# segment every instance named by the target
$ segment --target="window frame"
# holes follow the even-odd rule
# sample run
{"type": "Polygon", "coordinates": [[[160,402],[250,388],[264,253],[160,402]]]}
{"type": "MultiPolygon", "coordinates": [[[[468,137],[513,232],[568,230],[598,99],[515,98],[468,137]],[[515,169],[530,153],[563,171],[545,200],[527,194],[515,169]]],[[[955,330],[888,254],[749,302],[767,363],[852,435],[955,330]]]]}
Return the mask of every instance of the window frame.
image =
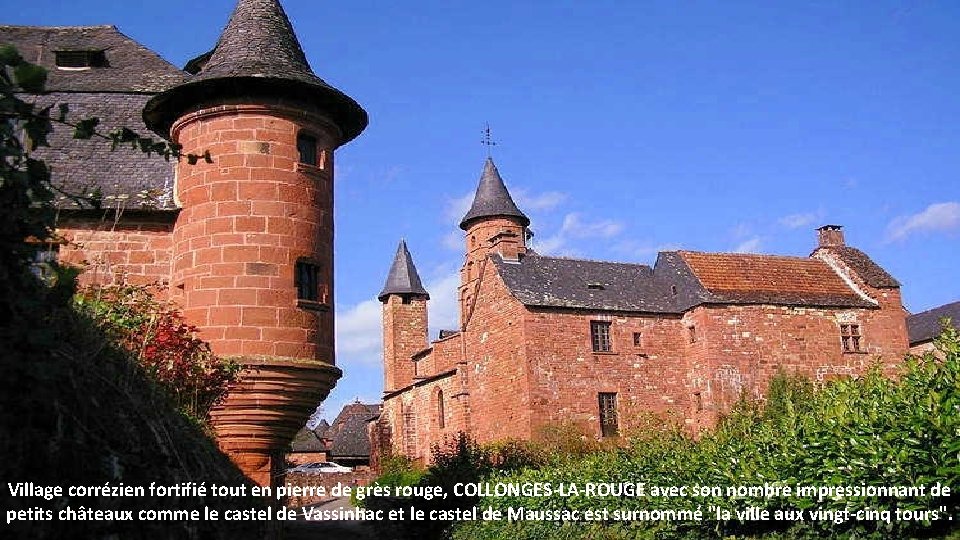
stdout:
{"type": "Polygon", "coordinates": [[[301,258],[296,261],[294,269],[294,286],[296,290],[297,305],[302,308],[317,311],[325,311],[329,309],[327,296],[329,292],[323,282],[322,266],[317,260],[306,258],[301,258]]]}
{"type": "Polygon", "coordinates": [[[863,337],[862,326],[858,323],[839,323],[841,346],[842,353],[862,353],[866,352],[863,346],[863,337]]]}
{"type": "Polygon", "coordinates": [[[591,348],[594,353],[610,353],[614,352],[613,348],[612,331],[612,321],[590,320],[590,332],[591,348]]]}

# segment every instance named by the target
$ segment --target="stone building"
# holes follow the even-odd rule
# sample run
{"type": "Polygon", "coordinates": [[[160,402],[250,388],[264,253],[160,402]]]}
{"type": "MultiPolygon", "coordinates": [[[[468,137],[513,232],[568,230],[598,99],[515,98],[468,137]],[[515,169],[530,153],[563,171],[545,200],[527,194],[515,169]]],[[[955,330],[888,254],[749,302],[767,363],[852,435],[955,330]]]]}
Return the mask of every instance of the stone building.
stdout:
{"type": "Polygon", "coordinates": [[[918,355],[935,350],[933,341],[942,331],[941,323],[945,319],[949,320],[951,325],[955,328],[960,329],[960,301],[950,303],[922,312],[910,315],[907,320],[910,348],[910,352],[918,355]]]}
{"type": "Polygon", "coordinates": [[[236,358],[244,367],[242,382],[212,414],[221,448],[254,480],[266,485],[283,467],[283,453],[297,431],[341,375],[334,358],[333,307],[333,150],[357,137],[367,125],[367,114],[357,103],[313,74],[284,10],[276,0],[240,0],[214,48],[178,69],[112,27],[0,27],[0,42],[15,44],[25,59],[48,69],[48,94],[27,97],[43,104],[67,103],[72,118],[99,117],[102,133],[123,126],[144,132],[148,129],[183,148],[183,153],[211,156],[192,165],[185,160],[173,163],[120,149],[110,153],[108,142],[71,140],[71,129],[57,128],[51,138],[52,147],[36,153],[50,165],[54,184],[85,199],[61,199],[56,240],[43,256],[86,266],[83,284],[160,283],[218,356],[236,358]]]}
{"type": "Polygon", "coordinates": [[[877,360],[891,370],[909,347],[898,282],[860,250],[846,245],[841,227],[830,224],[818,229],[819,244],[809,257],[671,251],[659,253],[654,266],[542,256],[527,247],[530,219],[516,206],[492,160],[487,159],[472,206],[461,222],[465,253],[459,288],[460,327],[428,343],[428,296],[405,243],[401,242],[382,291],[385,389],[383,412],[372,437],[394,452],[428,460],[431,445],[461,430],[483,442],[512,437],[528,439],[550,424],[573,421],[595,437],[617,436],[635,427],[643,412],[673,417],[693,431],[710,426],[740,395],[762,399],[770,378],[779,371],[802,373],[818,381],[860,373],[877,360]]]}

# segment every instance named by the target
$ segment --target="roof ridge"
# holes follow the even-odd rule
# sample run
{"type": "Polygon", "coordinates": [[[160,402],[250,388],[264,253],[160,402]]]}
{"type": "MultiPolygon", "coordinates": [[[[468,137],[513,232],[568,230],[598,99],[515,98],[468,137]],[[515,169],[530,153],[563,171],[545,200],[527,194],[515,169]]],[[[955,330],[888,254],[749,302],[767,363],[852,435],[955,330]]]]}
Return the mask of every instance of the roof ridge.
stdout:
{"type": "Polygon", "coordinates": [[[726,252],[717,252],[690,250],[675,250],[669,252],[682,254],[686,253],[704,255],[714,255],[733,256],[744,257],[767,258],[783,259],[790,260],[815,261],[823,262],[818,259],[809,256],[791,255],[776,254],[754,253],[726,252]]]}
{"type": "Polygon", "coordinates": [[[538,254],[532,256],[543,259],[547,259],[571,261],[592,262],[606,264],[613,264],[637,266],[652,268],[649,264],[637,262],[605,260],[576,257],[558,256],[543,255],[538,254]]]}

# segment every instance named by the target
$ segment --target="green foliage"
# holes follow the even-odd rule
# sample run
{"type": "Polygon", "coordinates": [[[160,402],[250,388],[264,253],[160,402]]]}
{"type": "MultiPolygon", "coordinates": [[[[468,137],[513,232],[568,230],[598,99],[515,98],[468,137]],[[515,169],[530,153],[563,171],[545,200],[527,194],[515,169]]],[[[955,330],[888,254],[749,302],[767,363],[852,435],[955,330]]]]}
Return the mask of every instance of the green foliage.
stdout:
{"type": "Polygon", "coordinates": [[[727,486],[929,486],[939,483],[954,488],[960,486],[960,334],[948,326],[936,343],[939,354],[908,358],[899,379],[885,378],[877,367],[860,378],[835,381],[817,390],[807,379],[782,373],[773,379],[765,406],[741,401],[714,430],[695,439],[674,426],[634,433],[627,448],[602,450],[574,460],[553,460],[514,472],[494,473],[486,481],[518,483],[545,482],[552,483],[627,482],[658,486],[718,486],[722,494],[696,497],[585,497],[488,497],[479,502],[482,507],[544,509],[705,510],[712,505],[734,512],[751,506],[769,510],[842,510],[869,508],[880,510],[941,510],[937,521],[809,521],[796,525],[781,521],[716,520],[709,514],[700,522],[636,522],[585,524],[478,522],[457,525],[454,539],[478,539],[675,538],[879,538],[940,537],[958,533],[958,498],[935,498],[928,496],[901,498],[878,496],[813,498],[806,496],[727,495],[727,486]]]}
{"type": "Polygon", "coordinates": [[[190,417],[202,422],[208,419],[210,410],[226,396],[229,385],[238,380],[241,366],[232,360],[217,358],[211,352],[208,344],[196,337],[196,327],[186,324],[176,306],[156,300],[154,292],[143,286],[121,285],[86,289],[77,294],[75,301],[78,308],[90,314],[103,330],[134,356],[149,375],[171,395],[178,408],[190,417]]]}
{"type": "MultiPolygon", "coordinates": [[[[29,156],[32,150],[46,145],[52,122],[66,123],[67,107],[58,107],[58,116],[51,116],[51,108],[38,109],[21,99],[15,90],[41,92],[46,72],[23,61],[13,48],[0,45],[0,209],[0,340],[3,346],[0,363],[0,476],[8,481],[65,486],[176,484],[189,481],[234,485],[246,483],[240,471],[217,448],[201,429],[172,407],[170,397],[146,376],[141,366],[82,311],[76,310],[71,301],[76,285],[76,269],[53,266],[54,278],[47,284],[31,274],[28,264],[36,248],[25,240],[50,238],[54,218],[49,172],[42,162],[29,156]],[[20,134],[26,134],[31,144],[23,144],[20,134]]],[[[54,519],[7,523],[3,538],[264,538],[263,524],[244,522],[182,522],[62,521],[54,519]]],[[[92,510],[184,509],[202,511],[204,506],[219,510],[262,507],[263,502],[249,498],[146,497],[140,498],[118,497],[84,497],[81,505],[92,510]]],[[[35,499],[5,497],[3,507],[9,511],[23,511],[37,507],[35,499]]],[[[62,508],[68,502],[76,508],[79,502],[59,499],[44,507],[62,508]]]]}

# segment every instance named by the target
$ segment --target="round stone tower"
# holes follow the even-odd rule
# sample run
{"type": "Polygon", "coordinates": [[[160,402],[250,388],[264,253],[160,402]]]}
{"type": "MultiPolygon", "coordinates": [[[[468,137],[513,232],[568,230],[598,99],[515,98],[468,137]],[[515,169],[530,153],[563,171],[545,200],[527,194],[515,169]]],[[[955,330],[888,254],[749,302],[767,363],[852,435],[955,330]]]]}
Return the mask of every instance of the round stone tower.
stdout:
{"type": "Polygon", "coordinates": [[[186,68],[195,74],[190,80],[153,98],[145,107],[144,118],[149,128],[181,146],[184,154],[209,152],[210,159],[191,164],[182,159],[176,170],[176,199],[181,208],[174,231],[171,294],[217,355],[234,358],[243,365],[242,381],[230,391],[226,400],[212,412],[212,420],[222,449],[255,481],[267,486],[282,469],[284,449],[341,375],[334,358],[333,285],[333,151],[358,135],[367,125],[367,114],[357,103],[313,74],[285,13],[276,0],[240,0],[214,50],[190,62],[186,68]]]}

